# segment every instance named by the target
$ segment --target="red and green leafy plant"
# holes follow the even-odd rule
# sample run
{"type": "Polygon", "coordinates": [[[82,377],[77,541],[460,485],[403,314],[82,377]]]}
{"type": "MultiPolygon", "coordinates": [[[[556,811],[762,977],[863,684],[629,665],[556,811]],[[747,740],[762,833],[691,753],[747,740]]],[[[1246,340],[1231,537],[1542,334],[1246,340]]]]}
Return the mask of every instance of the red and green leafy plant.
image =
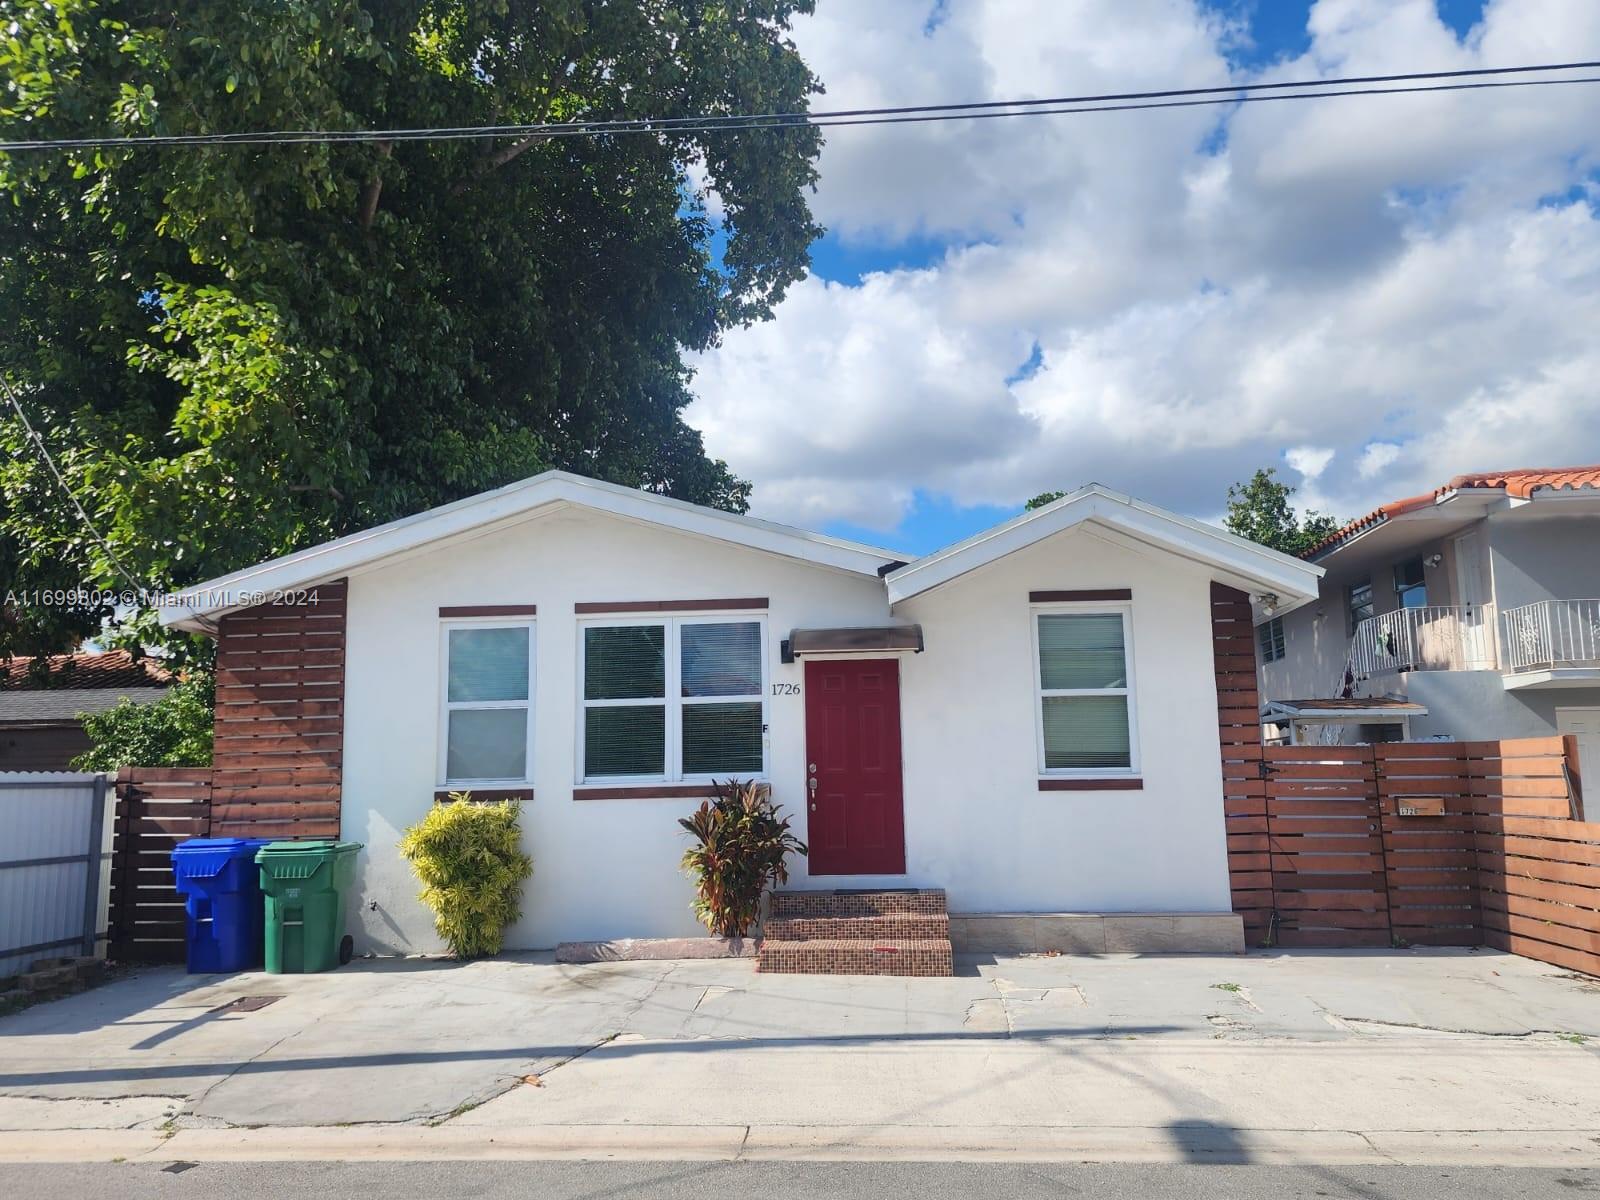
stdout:
{"type": "Polygon", "coordinates": [[[731,779],[717,784],[717,796],[702,803],[692,816],[678,821],[696,840],[685,852],[680,864],[695,882],[696,896],[692,906],[699,920],[717,937],[744,937],[758,919],[762,895],[770,886],[787,882],[786,856],[791,853],[807,854],[807,846],[791,833],[789,820],[771,800],[768,784],[731,779]]]}

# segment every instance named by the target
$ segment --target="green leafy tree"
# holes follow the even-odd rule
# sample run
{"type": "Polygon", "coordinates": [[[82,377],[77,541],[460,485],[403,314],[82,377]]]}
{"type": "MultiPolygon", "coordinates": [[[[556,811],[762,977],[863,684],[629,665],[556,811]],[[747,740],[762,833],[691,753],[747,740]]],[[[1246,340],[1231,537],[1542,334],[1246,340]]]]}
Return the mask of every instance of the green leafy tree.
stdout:
{"type": "Polygon", "coordinates": [[[139,705],[124,697],[114,708],[83,715],[83,726],[92,743],[91,748],[70,763],[74,770],[113,772],[124,766],[205,766],[211,764],[213,743],[214,678],[208,674],[195,674],[172,685],[160,700],[139,705]]]}
{"type": "Polygon", "coordinates": [[[1032,511],[1061,499],[1067,494],[1063,491],[1049,491],[1039,494],[1028,500],[1025,504],[1025,511],[1032,511]]]}
{"type": "Polygon", "coordinates": [[[1336,518],[1310,510],[1298,514],[1289,501],[1297,489],[1277,479],[1275,468],[1257,469],[1249,482],[1230,486],[1224,524],[1229,532],[1291,555],[1304,554],[1342,525],[1336,518]]]}
{"type": "MultiPolygon", "coordinates": [[[[179,586],[555,466],[742,512],[750,486],[707,454],[681,412],[691,397],[685,354],[712,346],[727,327],[765,318],[807,266],[818,130],[799,124],[756,132],[664,132],[369,143],[85,149],[0,154],[0,365],[112,551],[94,544],[0,402],[0,561],[16,591],[60,584],[123,587],[113,556],[151,587],[179,586]]],[[[819,85],[789,40],[789,20],[812,0],[170,0],[9,0],[0,27],[0,137],[19,139],[231,133],[279,129],[364,130],[803,110],[819,85]]],[[[114,610],[90,601],[31,613],[7,603],[0,650],[64,649],[114,610]]],[[[125,640],[151,637],[148,609],[124,628],[125,640]]]]}

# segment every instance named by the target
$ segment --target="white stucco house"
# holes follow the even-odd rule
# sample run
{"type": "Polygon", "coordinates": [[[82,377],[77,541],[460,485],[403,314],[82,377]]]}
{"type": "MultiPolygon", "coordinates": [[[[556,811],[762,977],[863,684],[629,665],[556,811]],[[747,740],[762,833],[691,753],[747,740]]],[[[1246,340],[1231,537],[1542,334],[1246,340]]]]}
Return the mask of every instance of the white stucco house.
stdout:
{"type": "Polygon", "coordinates": [[[1219,682],[1228,671],[1254,676],[1247,607],[1241,628],[1218,634],[1213,596],[1268,597],[1279,613],[1315,598],[1321,569],[1094,484],[923,559],[905,562],[891,552],[566,474],[551,472],[217,579],[179,595],[166,623],[220,638],[215,833],[337,835],[363,843],[354,920],[359,948],[381,953],[429,952],[439,946],[395,842],[442,794],[458,790],[518,796],[534,872],[509,948],[546,948],[564,940],[696,934],[678,819],[727,776],[766,780],[811,850],[790,877],[792,889],[943,888],[960,941],[1049,941],[1043,915],[1178,914],[1153,928],[1156,940],[1239,940],[1230,902],[1219,750],[1219,682]],[[961,921],[975,915],[1029,915],[1030,923],[961,921]]]}

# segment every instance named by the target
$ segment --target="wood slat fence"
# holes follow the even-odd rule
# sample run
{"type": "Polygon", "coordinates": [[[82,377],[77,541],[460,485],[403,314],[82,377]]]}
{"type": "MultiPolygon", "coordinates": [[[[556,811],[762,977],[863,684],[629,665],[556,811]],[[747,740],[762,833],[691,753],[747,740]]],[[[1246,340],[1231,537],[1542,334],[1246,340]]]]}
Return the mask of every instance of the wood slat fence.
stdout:
{"type": "Polygon", "coordinates": [[[1244,917],[1248,941],[1280,946],[1490,945],[1576,970],[1600,974],[1600,824],[1584,822],[1574,739],[1550,737],[1501,741],[1286,747],[1224,746],[1225,808],[1234,909],[1244,917]]]}
{"type": "Polygon", "coordinates": [[[109,958],[124,962],[182,962],[185,955],[184,906],[175,889],[171,860],[172,849],[180,840],[211,835],[212,768],[124,768],[117,776],[111,876],[109,958]]]}
{"type": "Polygon", "coordinates": [[[213,835],[221,837],[307,838],[339,836],[347,595],[347,582],[341,579],[222,617],[217,638],[217,690],[213,787],[213,835]]]}

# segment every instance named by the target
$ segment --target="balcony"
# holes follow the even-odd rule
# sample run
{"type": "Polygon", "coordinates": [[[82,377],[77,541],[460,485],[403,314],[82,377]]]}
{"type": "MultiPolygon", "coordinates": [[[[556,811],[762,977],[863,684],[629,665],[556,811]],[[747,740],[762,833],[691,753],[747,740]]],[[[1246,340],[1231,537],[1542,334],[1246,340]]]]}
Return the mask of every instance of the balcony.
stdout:
{"type": "Polygon", "coordinates": [[[1431,606],[1404,608],[1363,620],[1357,627],[1350,648],[1350,669],[1357,679],[1416,671],[1489,670],[1496,666],[1491,606],[1484,605],[1465,606],[1431,606]]]}
{"type": "Polygon", "coordinates": [[[1501,644],[1503,664],[1508,674],[1506,687],[1586,683],[1600,674],[1600,599],[1545,600],[1506,610],[1501,617],[1501,644]],[[1514,683],[1513,676],[1527,677],[1514,683]]]}

